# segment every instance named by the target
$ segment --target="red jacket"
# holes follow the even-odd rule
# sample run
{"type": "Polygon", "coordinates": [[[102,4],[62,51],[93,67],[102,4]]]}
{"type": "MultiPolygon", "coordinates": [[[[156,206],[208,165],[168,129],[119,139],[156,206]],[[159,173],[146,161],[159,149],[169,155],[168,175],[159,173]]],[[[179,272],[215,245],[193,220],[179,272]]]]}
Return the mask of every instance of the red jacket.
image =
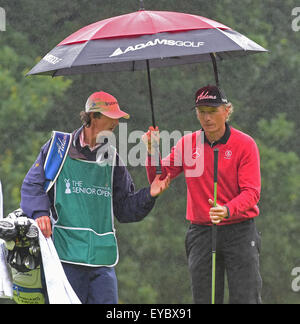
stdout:
{"type": "MultiPolygon", "coordinates": [[[[218,180],[218,190],[217,203],[221,205],[226,205],[230,213],[229,219],[225,219],[219,224],[222,225],[237,223],[258,216],[259,212],[257,204],[259,200],[261,187],[259,152],[255,141],[249,136],[231,127],[226,124],[226,131],[223,137],[212,147],[206,139],[203,131],[199,131],[183,136],[172,149],[171,154],[162,160],[162,164],[163,176],[170,172],[172,178],[174,178],[184,171],[187,187],[187,201],[186,218],[192,223],[207,225],[212,225],[209,216],[209,211],[211,207],[208,202],[209,198],[214,199],[214,182],[213,178],[214,158],[214,149],[219,147],[218,180]]],[[[149,155],[146,165],[148,178],[150,183],[154,180],[156,170],[149,155]]]]}

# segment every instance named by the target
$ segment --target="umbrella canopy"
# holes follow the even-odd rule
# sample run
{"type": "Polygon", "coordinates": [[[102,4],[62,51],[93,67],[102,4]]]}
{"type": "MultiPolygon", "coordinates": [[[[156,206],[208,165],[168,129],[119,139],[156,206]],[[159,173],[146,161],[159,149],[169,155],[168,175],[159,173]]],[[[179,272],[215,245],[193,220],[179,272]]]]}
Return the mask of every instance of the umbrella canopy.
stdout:
{"type": "MultiPolygon", "coordinates": [[[[151,68],[201,62],[212,60],[217,85],[219,85],[217,66],[217,60],[267,51],[264,48],[241,34],[222,24],[204,17],[184,13],[163,11],[147,11],[142,9],[136,12],[107,19],[94,23],[83,28],[74,33],[61,42],[51,51],[30,71],[28,75],[42,74],[56,76],[97,72],[120,71],[131,71],[147,69],[152,117],[152,126],[156,126],[150,73],[151,68]]],[[[161,173],[160,164],[157,168],[157,173],[161,173]]]]}
{"type": "Polygon", "coordinates": [[[133,71],[156,67],[168,66],[208,61],[212,59],[218,60],[255,53],[266,52],[264,48],[239,33],[224,25],[204,17],[183,13],[176,12],[139,10],[139,11],[103,20],[84,27],[71,35],[61,42],[51,51],[30,71],[27,75],[42,74],[54,76],[96,72],[119,71],[129,70],[133,71]]]}

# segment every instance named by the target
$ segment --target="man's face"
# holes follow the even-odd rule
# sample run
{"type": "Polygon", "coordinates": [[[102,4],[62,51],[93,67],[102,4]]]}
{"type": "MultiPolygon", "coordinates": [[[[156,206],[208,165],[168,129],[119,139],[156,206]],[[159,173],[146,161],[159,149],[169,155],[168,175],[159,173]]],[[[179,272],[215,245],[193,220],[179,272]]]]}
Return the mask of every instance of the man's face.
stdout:
{"type": "Polygon", "coordinates": [[[197,116],[198,120],[199,120],[201,125],[206,133],[215,133],[219,131],[225,127],[225,123],[229,113],[229,107],[224,106],[226,105],[222,105],[218,107],[201,106],[196,108],[197,116]]]}
{"type": "Polygon", "coordinates": [[[101,115],[101,118],[93,118],[92,121],[93,125],[96,129],[97,134],[98,133],[104,131],[109,131],[113,132],[115,129],[119,124],[119,119],[113,119],[104,115],[101,115]]]}

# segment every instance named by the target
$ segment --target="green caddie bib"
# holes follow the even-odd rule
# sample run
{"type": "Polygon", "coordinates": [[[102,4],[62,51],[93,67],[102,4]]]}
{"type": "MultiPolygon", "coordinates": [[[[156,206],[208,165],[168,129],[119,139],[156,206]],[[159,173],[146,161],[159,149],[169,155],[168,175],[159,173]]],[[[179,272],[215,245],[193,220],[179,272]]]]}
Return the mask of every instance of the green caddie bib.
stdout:
{"type": "MultiPolygon", "coordinates": [[[[54,226],[53,232],[54,244],[62,262],[91,266],[113,266],[117,264],[118,260],[118,250],[114,227],[113,216],[112,193],[113,166],[108,163],[100,163],[73,159],[68,156],[55,185],[55,207],[58,219],[54,226]]],[[[114,150],[114,158],[116,153],[114,150]]]]}

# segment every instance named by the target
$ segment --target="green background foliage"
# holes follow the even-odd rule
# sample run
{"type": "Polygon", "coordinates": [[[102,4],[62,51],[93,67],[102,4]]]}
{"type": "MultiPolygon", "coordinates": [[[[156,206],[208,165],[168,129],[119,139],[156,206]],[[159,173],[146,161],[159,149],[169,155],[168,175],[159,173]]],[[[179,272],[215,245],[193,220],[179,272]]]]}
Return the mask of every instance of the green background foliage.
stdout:
{"type": "MultiPolygon", "coordinates": [[[[300,186],[299,106],[300,98],[298,77],[300,73],[299,32],[294,32],[291,27],[292,19],[291,12],[297,1],[219,0],[206,1],[202,0],[144,0],[145,9],[186,12],[203,16],[216,20],[244,34],[269,50],[269,53],[225,61],[219,64],[221,85],[236,108],[230,124],[251,135],[258,144],[261,156],[262,192],[259,205],[261,213],[256,222],[262,234],[261,264],[263,281],[263,302],[272,304],[289,303],[299,303],[299,294],[292,291],[292,269],[300,264],[299,190],[300,186]]],[[[0,32],[0,176],[4,189],[5,214],[19,206],[22,180],[34,161],[42,144],[48,139],[52,130],[71,131],[80,126],[79,115],[89,94],[100,89],[112,93],[131,115],[128,125],[128,132],[135,130],[146,130],[151,122],[147,79],[145,71],[72,76],[68,78],[24,77],[28,70],[63,39],[81,27],[102,19],[139,10],[139,0],[54,0],[50,1],[24,0],[8,0],[0,4],[6,11],[6,32],[0,32]]],[[[154,303],[183,304],[192,303],[189,277],[184,247],[184,241],[188,223],[185,219],[186,187],[183,174],[173,181],[170,189],[157,199],[155,207],[143,222],[132,224],[116,224],[120,249],[120,261],[117,267],[120,303],[154,303]]],[[[200,64],[152,70],[153,91],[157,122],[161,130],[196,131],[200,126],[192,110],[194,93],[200,86],[215,82],[212,67],[208,62],[200,64]]],[[[138,189],[149,185],[143,166],[128,167],[138,189]]]]}

